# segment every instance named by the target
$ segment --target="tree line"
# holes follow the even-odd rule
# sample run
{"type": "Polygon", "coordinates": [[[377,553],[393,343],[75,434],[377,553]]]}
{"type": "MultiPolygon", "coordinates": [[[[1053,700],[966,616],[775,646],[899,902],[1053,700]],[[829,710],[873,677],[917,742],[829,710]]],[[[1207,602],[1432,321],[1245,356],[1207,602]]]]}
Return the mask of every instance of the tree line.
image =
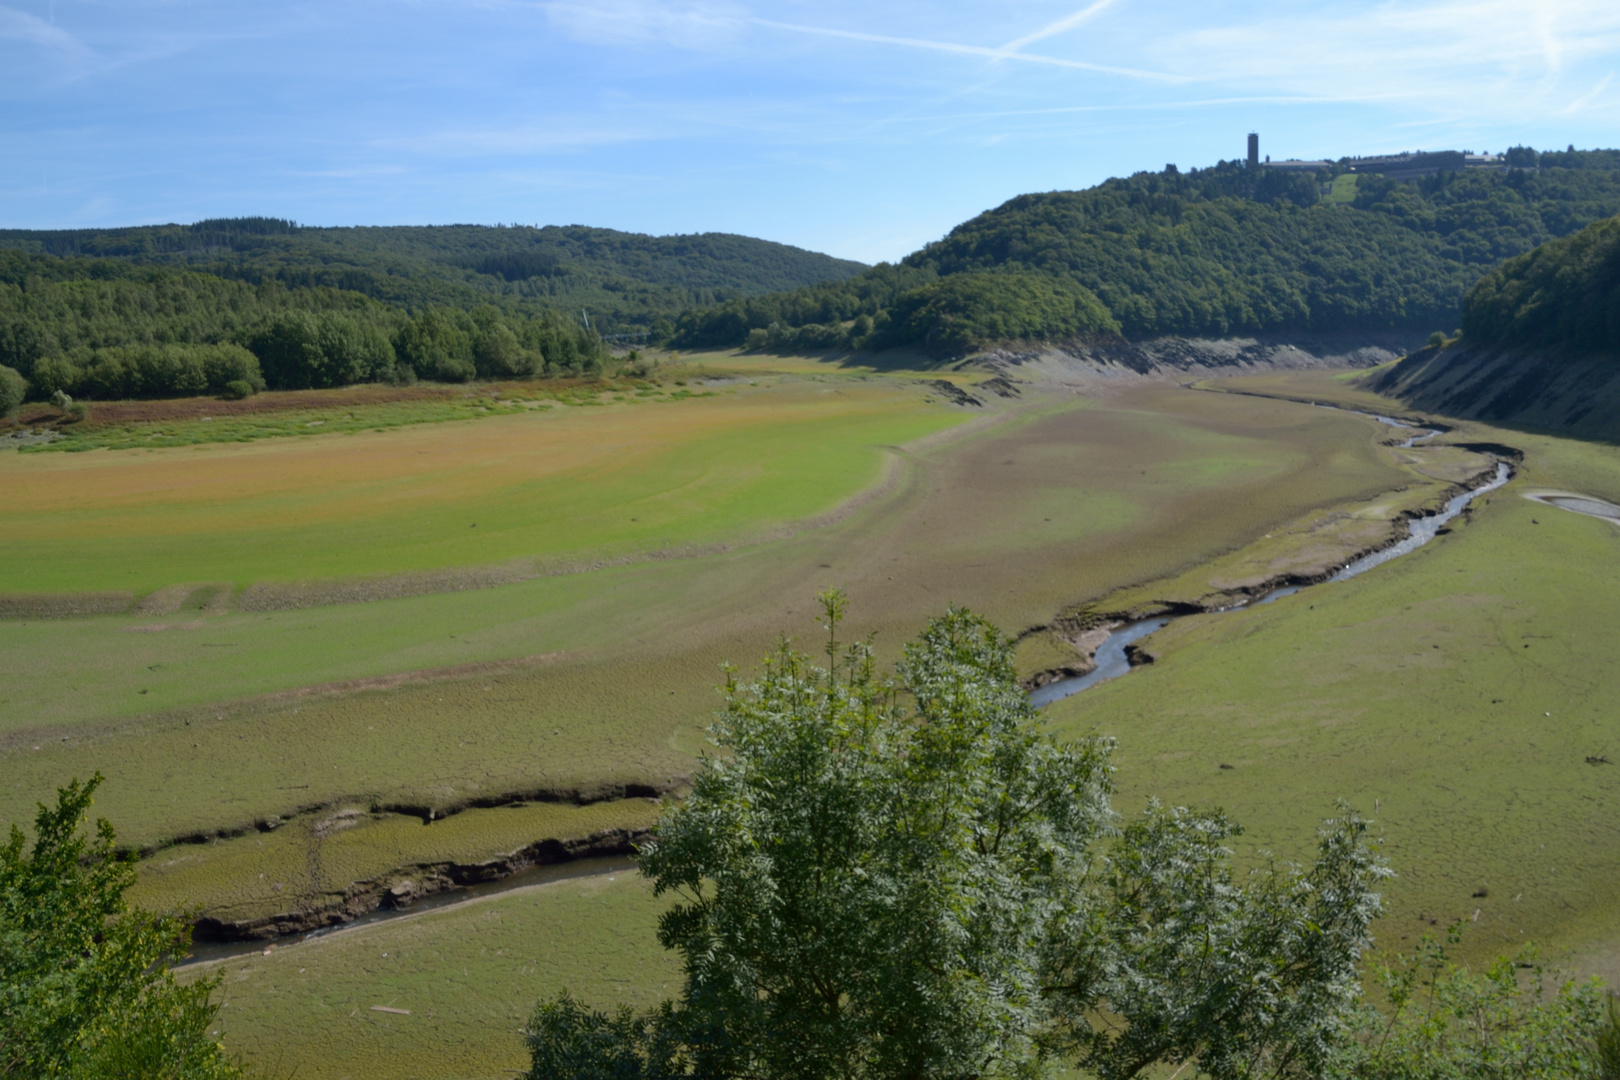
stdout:
{"type": "Polygon", "coordinates": [[[1174,168],[1112,180],[1085,191],[1022,195],[953,229],[950,234],[894,265],[883,264],[855,277],[757,297],[739,298],[679,317],[668,340],[679,347],[880,348],[898,344],[934,345],[945,350],[977,347],[1002,337],[1059,338],[1073,334],[1068,316],[1030,318],[1026,285],[980,284],[951,316],[959,332],[941,335],[937,324],[912,318],[913,310],[927,307],[936,281],[962,275],[1032,275],[1089,291],[1124,337],[1421,328],[1456,325],[1466,292],[1495,264],[1620,212],[1620,153],[1609,151],[1536,153],[1537,168],[1451,172],[1408,182],[1360,175],[1353,203],[1322,202],[1322,188],[1349,166],[1338,164],[1316,175],[1249,169],[1234,161],[1187,173],[1174,168]]]}
{"type": "Polygon", "coordinates": [[[644,331],[688,308],[852,275],[865,268],[861,264],[755,238],[716,233],[658,237],[583,226],[399,226],[360,228],[318,228],[276,218],[237,218],[117,229],[0,230],[0,247],[40,254],[111,259],[136,265],[191,269],[256,285],[274,281],[289,289],[327,288],[359,293],[389,304],[413,309],[436,305],[467,310],[485,303],[529,317],[546,308],[575,312],[586,309],[607,333],[644,331]]]}
{"type": "Polygon", "coordinates": [[[599,371],[607,353],[600,336],[577,319],[548,310],[500,309],[488,303],[464,310],[431,305],[408,311],[352,292],[327,288],[287,289],[274,279],[257,285],[198,272],[134,266],[116,260],[72,258],[0,250],[0,367],[15,374],[0,380],[13,387],[20,378],[36,400],[57,394],[104,399],[333,387],[368,381],[406,382],[421,378],[455,382],[469,379],[593,373],[599,371]]]}

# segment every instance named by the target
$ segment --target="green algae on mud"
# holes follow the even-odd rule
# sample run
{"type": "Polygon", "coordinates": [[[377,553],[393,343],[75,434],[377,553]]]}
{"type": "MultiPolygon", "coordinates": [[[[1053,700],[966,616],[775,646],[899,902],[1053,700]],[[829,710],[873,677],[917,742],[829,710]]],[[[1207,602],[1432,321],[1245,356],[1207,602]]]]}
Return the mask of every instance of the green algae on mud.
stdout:
{"type": "Polygon", "coordinates": [[[351,578],[501,564],[516,559],[596,558],[744,536],[828,510],[874,480],[883,465],[884,449],[957,425],[964,414],[926,404],[915,388],[875,384],[829,388],[795,382],[660,408],[623,405],[582,414],[573,411],[494,416],[476,423],[402,427],[365,437],[339,436],[163,451],[0,458],[9,504],[0,537],[11,557],[0,569],[0,594],[147,593],[181,582],[285,582],[351,578]]]}
{"type": "Polygon", "coordinates": [[[1568,949],[1619,936],[1620,831],[1613,814],[1620,781],[1604,763],[1618,735],[1610,706],[1620,692],[1620,668],[1612,663],[1613,642],[1620,636],[1620,535],[1606,522],[1557,513],[1516,496],[1526,486],[1561,486],[1612,499],[1620,495],[1620,455],[1610,448],[1461,424],[1448,438],[1513,445],[1526,453],[1513,484],[1479,501],[1444,539],[1348,582],[1318,586],[1256,610],[1185,618],[1148,640],[1155,663],[1047,709],[1047,721],[1057,732],[1098,730],[1118,737],[1122,809],[1153,795],[1179,803],[1224,806],[1249,828],[1252,843],[1301,856],[1308,825],[1342,796],[1377,820],[1399,876],[1388,891],[1393,912],[1380,931],[1385,948],[1409,947],[1420,933],[1461,918],[1469,923],[1466,952],[1477,959],[1511,951],[1527,939],[1568,949]]]}

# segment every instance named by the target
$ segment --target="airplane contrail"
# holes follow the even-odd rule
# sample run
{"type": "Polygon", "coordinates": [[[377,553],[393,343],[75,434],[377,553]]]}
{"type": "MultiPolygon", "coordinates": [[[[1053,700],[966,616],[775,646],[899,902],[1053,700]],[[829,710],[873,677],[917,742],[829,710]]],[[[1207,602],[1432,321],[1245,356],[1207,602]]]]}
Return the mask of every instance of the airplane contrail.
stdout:
{"type": "Polygon", "coordinates": [[[1016,53],[1025,46],[1039,40],[1065,32],[1084,23],[1116,2],[1116,0],[1097,0],[1089,6],[1032,33],[1003,45],[999,51],[1009,54],[1016,53]]]}
{"type": "Polygon", "coordinates": [[[876,34],[779,22],[761,19],[751,19],[753,24],[790,32],[921,49],[996,59],[1010,59],[1047,65],[1175,83],[1192,81],[1186,77],[1162,72],[1105,65],[1038,54],[1005,51],[1005,47],[999,48],[876,34]]]}

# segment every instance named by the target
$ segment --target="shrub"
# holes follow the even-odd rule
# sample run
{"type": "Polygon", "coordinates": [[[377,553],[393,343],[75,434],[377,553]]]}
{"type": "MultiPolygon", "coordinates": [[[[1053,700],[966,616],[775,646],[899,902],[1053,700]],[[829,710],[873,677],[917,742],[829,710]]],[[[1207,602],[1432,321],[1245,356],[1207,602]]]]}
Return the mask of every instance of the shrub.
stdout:
{"type": "Polygon", "coordinates": [[[219,978],[204,978],[179,987],[168,969],[168,957],[185,954],[191,932],[184,920],[131,909],[123,897],[137,876],[133,864],[117,857],[112,826],[101,820],[92,836],[81,832],[92,794],[101,781],[99,774],[83,785],[75,781],[59,790],[55,808],[40,807],[31,848],[15,824],[0,851],[0,1076],[69,1077],[84,1080],[161,1077],[165,1080],[228,1080],[240,1074],[208,1032],[218,1008],[208,1000],[219,978]]]}
{"type": "Polygon", "coordinates": [[[232,400],[241,400],[252,396],[255,392],[253,385],[245,380],[238,379],[227,382],[223,388],[223,396],[232,400]]]}
{"type": "Polygon", "coordinates": [[[14,413],[26,397],[29,385],[19,372],[7,366],[0,366],[0,416],[8,416],[14,413]]]}

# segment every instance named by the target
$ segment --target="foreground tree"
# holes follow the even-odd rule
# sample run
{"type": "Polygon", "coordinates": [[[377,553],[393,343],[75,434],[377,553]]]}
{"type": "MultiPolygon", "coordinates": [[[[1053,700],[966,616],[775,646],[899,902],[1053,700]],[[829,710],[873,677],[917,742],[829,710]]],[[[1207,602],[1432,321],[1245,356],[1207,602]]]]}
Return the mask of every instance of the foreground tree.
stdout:
{"type": "Polygon", "coordinates": [[[1220,815],[1156,809],[1120,834],[1109,807],[1111,742],[1096,736],[1061,744],[1038,732],[1004,638],[984,620],[957,609],[934,621],[906,651],[893,682],[880,679],[868,646],[839,647],[836,637],[843,597],[827,595],[827,669],[783,644],[755,683],[727,682],[725,707],[711,734],[724,753],[706,759],[685,804],[666,813],[640,860],[641,873],[680,900],[660,922],[660,942],[683,957],[686,983],[680,998],[647,1015],[598,1013],[565,996],[540,1004],[528,1035],[535,1080],[692,1077],[790,1080],[1036,1076],[1059,1055],[1113,1077],[1132,1077],[1161,1062],[1190,1062],[1214,1077],[1303,1074],[1343,1040],[1358,989],[1353,976],[1379,902],[1374,888],[1387,873],[1367,849],[1364,823],[1348,812],[1327,826],[1314,868],[1271,867],[1235,885],[1223,843],[1236,829],[1220,815]]]}
{"type": "Polygon", "coordinates": [[[1375,967],[1389,1008],[1382,1012],[1368,1009],[1359,1017],[1359,1037],[1349,1044],[1326,1076],[1337,1080],[1620,1080],[1620,1013],[1598,980],[1565,980],[1553,990],[1553,977],[1539,964],[1534,947],[1528,947],[1516,957],[1499,959],[1480,975],[1454,962],[1448,950],[1460,941],[1461,923],[1451,926],[1444,940],[1426,934],[1415,953],[1375,967]]]}
{"type": "Polygon", "coordinates": [[[183,955],[191,937],[188,924],[129,908],[123,896],[136,877],[133,865],[115,856],[112,826],[100,820],[92,837],[80,831],[93,793],[101,781],[99,774],[87,783],[73,782],[59,791],[55,808],[40,806],[32,848],[16,825],[0,852],[0,1076],[192,1080],[225,1080],[239,1073],[207,1033],[218,1009],[208,1000],[217,979],[177,986],[166,964],[170,956],[183,955]]]}

